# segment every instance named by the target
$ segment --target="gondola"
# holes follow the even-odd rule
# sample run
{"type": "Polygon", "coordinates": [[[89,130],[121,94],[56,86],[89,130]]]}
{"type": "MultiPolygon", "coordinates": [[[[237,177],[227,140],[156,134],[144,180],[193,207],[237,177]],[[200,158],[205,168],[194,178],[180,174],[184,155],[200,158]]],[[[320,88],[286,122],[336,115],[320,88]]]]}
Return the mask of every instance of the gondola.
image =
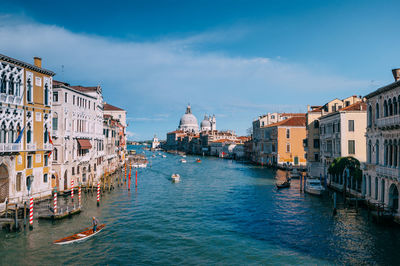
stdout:
{"type": "Polygon", "coordinates": [[[286,181],[280,184],[276,184],[277,189],[288,188],[290,187],[290,182],[288,181],[286,181]]]}
{"type": "Polygon", "coordinates": [[[61,245],[65,244],[69,244],[85,240],[95,235],[104,229],[105,225],[106,224],[102,224],[98,226],[96,232],[93,232],[93,228],[92,230],[91,227],[87,228],[82,232],[76,234],[60,239],[53,242],[55,244],[61,245]]]}

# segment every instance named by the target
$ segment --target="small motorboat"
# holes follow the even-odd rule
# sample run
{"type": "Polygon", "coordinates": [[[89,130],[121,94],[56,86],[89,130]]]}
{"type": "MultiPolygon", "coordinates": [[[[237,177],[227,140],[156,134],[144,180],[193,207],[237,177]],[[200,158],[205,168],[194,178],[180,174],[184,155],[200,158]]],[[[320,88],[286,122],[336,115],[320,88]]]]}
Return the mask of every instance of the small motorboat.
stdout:
{"type": "Polygon", "coordinates": [[[153,153],[152,157],[156,157],[155,153],[154,155],[153,153]]]}
{"type": "Polygon", "coordinates": [[[185,158],[186,158],[186,155],[183,154],[182,157],[185,158]]]}
{"type": "Polygon", "coordinates": [[[181,159],[180,161],[181,163],[185,163],[188,162],[184,159],[181,159]]]}
{"type": "Polygon", "coordinates": [[[290,187],[290,181],[286,181],[280,184],[277,183],[276,185],[277,189],[288,188],[290,187]]]}
{"type": "Polygon", "coordinates": [[[171,178],[173,182],[179,182],[180,180],[180,175],[178,174],[172,174],[171,178]]]}
{"type": "Polygon", "coordinates": [[[166,155],[162,155],[162,158],[166,158],[167,156],[166,155]]]}
{"type": "Polygon", "coordinates": [[[68,244],[85,240],[95,235],[101,231],[103,230],[106,225],[104,224],[102,224],[98,226],[96,232],[93,232],[92,226],[87,228],[83,231],[79,233],[60,239],[53,242],[55,244],[61,245],[68,244]]]}
{"type": "Polygon", "coordinates": [[[197,163],[201,163],[201,161],[198,157],[196,160],[197,163]]]}
{"type": "Polygon", "coordinates": [[[305,188],[305,192],[306,192],[310,194],[319,196],[322,195],[325,190],[325,189],[322,185],[320,180],[318,179],[307,179],[306,181],[305,188]]]}

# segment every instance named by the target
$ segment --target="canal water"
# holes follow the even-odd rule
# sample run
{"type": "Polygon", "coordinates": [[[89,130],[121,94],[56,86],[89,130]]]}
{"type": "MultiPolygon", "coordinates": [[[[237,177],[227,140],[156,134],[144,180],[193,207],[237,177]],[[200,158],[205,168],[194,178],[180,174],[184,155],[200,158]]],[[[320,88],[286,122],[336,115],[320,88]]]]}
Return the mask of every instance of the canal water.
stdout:
{"type": "Polygon", "coordinates": [[[342,208],[334,218],[332,214],[332,204],[328,197],[319,198],[300,193],[298,181],[294,181],[291,188],[277,191],[274,185],[277,178],[283,178],[284,174],[269,169],[205,156],[200,164],[195,162],[196,157],[187,156],[187,164],[179,163],[180,156],[167,154],[167,158],[157,157],[151,159],[151,168],[138,170],[138,189],[115,188],[114,192],[103,194],[100,207],[96,206],[95,195],[83,193],[84,208],[82,214],[54,223],[47,221],[35,221],[34,229],[17,233],[0,232],[0,265],[28,264],[32,265],[55,264],[155,264],[161,265],[182,264],[186,265],[225,264],[232,265],[249,264],[399,264],[400,230],[396,227],[379,226],[368,220],[366,212],[342,208]],[[108,225],[106,229],[94,237],[82,243],[60,246],[52,244],[54,240],[73,234],[90,225],[92,215],[108,225]],[[181,183],[172,183],[170,177],[172,173],[180,173],[181,183]]]}

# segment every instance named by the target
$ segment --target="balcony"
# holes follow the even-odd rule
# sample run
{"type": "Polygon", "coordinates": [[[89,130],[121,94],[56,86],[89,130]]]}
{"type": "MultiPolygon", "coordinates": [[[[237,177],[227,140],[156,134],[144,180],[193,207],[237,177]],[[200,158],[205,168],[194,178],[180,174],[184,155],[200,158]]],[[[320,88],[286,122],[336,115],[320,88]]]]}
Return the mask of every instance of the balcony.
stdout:
{"type": "Polygon", "coordinates": [[[18,152],[22,151],[22,144],[20,143],[1,143],[0,146],[0,152],[18,152]]]}
{"type": "Polygon", "coordinates": [[[36,149],[36,144],[26,144],[26,147],[27,151],[35,151],[36,149]]]}
{"type": "Polygon", "coordinates": [[[397,116],[384,117],[377,120],[376,123],[377,127],[383,129],[398,128],[400,125],[400,117],[399,115],[395,115],[397,116]]]}
{"type": "Polygon", "coordinates": [[[49,143],[44,143],[43,145],[43,149],[46,150],[50,151],[53,150],[53,145],[49,143]]]}
{"type": "Polygon", "coordinates": [[[377,174],[385,177],[390,178],[397,181],[400,181],[400,172],[399,168],[393,168],[385,166],[379,166],[381,165],[377,166],[376,165],[376,170],[377,174]]]}
{"type": "Polygon", "coordinates": [[[58,135],[58,130],[54,130],[53,128],[52,133],[52,137],[56,137],[57,139],[58,135]]]}

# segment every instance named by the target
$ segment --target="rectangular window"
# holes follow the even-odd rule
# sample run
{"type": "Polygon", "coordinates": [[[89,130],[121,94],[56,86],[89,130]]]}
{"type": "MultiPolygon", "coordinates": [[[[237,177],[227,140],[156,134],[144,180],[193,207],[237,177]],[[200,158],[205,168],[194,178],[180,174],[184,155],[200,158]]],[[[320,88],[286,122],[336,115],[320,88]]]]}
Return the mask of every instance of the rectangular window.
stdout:
{"type": "Polygon", "coordinates": [[[313,142],[313,146],[315,149],[319,149],[320,145],[320,140],[318,139],[314,139],[313,142]]]}
{"type": "Polygon", "coordinates": [[[355,140],[349,140],[348,143],[348,153],[351,154],[355,154],[355,140]]]}
{"type": "Polygon", "coordinates": [[[48,174],[44,174],[43,177],[43,182],[46,183],[47,183],[48,179],[48,174]]]}
{"type": "Polygon", "coordinates": [[[32,168],[32,156],[30,155],[28,156],[27,157],[27,168],[32,168]]]}
{"type": "Polygon", "coordinates": [[[355,132],[354,131],[354,120],[349,120],[348,123],[349,131],[355,132]]]}
{"type": "Polygon", "coordinates": [[[290,129],[286,129],[286,138],[290,138],[290,129]]]}
{"type": "Polygon", "coordinates": [[[53,125],[52,123],[53,130],[58,130],[58,117],[53,117],[52,121],[53,119],[53,125]]]}
{"type": "Polygon", "coordinates": [[[73,95],[73,105],[75,105],[75,95],[73,95]]]}
{"type": "Polygon", "coordinates": [[[48,154],[44,155],[44,166],[48,166],[48,155],[46,155],[48,154]]]}
{"type": "Polygon", "coordinates": [[[287,143],[286,148],[286,152],[290,152],[290,145],[291,144],[287,143]]]}
{"type": "Polygon", "coordinates": [[[69,102],[68,101],[68,95],[66,91],[65,93],[65,103],[69,102]]]}
{"type": "Polygon", "coordinates": [[[58,102],[58,92],[54,92],[53,95],[53,102],[58,102]]]}
{"type": "Polygon", "coordinates": [[[18,173],[16,179],[16,191],[21,191],[21,185],[22,177],[22,173],[18,173]]]}
{"type": "Polygon", "coordinates": [[[76,168],[72,167],[72,175],[75,175],[75,169],[76,168]]]}

